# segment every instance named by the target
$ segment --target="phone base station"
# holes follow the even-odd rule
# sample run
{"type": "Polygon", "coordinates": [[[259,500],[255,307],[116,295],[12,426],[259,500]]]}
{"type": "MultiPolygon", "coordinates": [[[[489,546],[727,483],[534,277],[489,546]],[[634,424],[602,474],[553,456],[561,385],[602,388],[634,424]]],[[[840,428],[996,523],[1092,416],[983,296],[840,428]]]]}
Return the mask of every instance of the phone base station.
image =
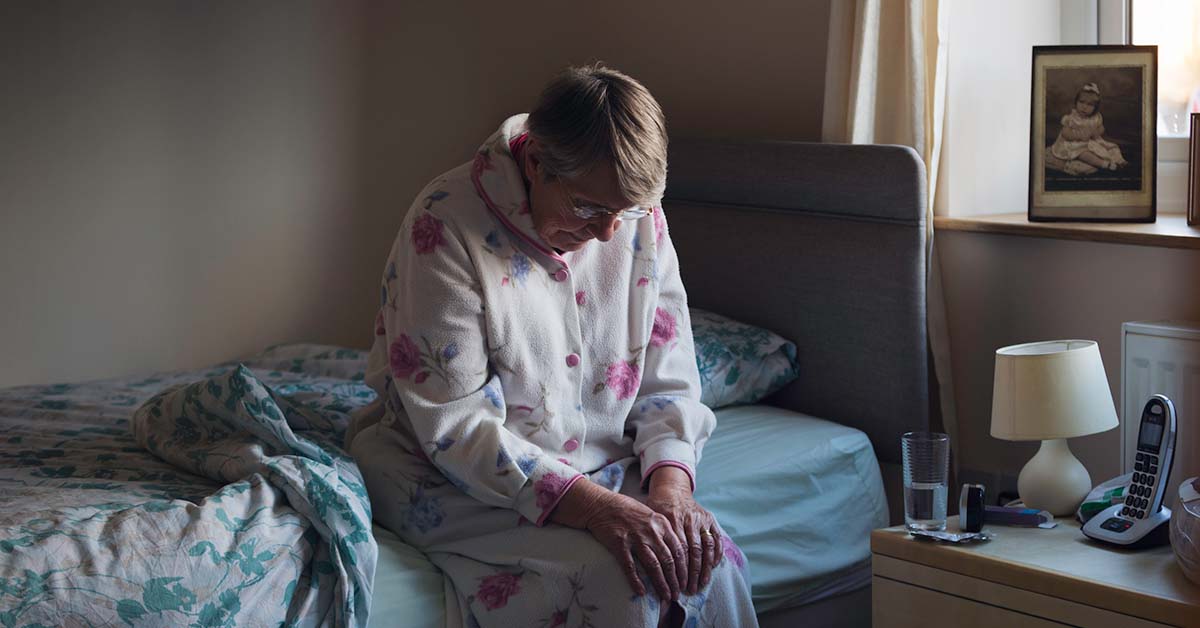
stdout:
{"type": "Polygon", "coordinates": [[[1171,516],[1171,510],[1165,507],[1136,521],[1119,516],[1122,505],[1117,504],[1095,515],[1082,528],[1083,534],[1089,538],[1130,549],[1139,549],[1169,544],[1169,523],[1171,516]]]}

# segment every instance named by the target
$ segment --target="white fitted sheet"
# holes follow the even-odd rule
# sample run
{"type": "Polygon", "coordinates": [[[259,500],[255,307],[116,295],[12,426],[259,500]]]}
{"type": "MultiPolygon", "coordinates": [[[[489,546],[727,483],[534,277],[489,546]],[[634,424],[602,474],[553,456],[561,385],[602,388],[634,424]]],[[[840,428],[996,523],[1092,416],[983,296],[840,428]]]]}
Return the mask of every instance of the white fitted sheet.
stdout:
{"type": "Polygon", "coordinates": [[[804,604],[869,584],[870,530],[888,525],[888,511],[879,466],[867,436],[859,430],[775,407],[755,405],[718,410],[716,430],[704,449],[697,473],[697,501],[711,510],[747,556],[750,567],[754,605],[759,612],[804,604]]]}

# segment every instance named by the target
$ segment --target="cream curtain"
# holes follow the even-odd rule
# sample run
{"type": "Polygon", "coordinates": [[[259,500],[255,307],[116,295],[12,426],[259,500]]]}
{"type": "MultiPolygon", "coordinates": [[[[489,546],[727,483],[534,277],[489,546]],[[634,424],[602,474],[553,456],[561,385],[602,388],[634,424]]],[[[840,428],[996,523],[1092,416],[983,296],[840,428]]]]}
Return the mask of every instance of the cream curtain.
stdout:
{"type": "Polygon", "coordinates": [[[936,250],[933,246],[933,213],[942,144],[946,105],[948,0],[831,0],[831,17],[827,61],[822,141],[845,143],[897,144],[910,146],[917,151],[925,163],[927,175],[927,240],[930,254],[927,314],[932,362],[938,380],[942,421],[955,449],[958,441],[947,325],[936,250]]]}

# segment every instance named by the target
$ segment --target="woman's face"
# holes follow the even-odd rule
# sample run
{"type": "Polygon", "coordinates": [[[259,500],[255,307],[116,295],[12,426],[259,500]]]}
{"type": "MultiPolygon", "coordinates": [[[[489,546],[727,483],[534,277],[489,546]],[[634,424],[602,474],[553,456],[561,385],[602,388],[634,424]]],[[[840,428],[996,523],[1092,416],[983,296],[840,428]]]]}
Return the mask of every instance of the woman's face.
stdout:
{"type": "Polygon", "coordinates": [[[531,141],[525,154],[524,170],[529,186],[530,211],[534,229],[547,244],[562,252],[572,252],[582,249],[592,238],[607,243],[620,227],[620,220],[616,216],[602,213],[589,219],[579,218],[572,207],[583,206],[602,208],[614,213],[629,205],[621,197],[614,167],[610,165],[594,168],[586,175],[570,181],[560,178],[546,178],[536,156],[536,149],[531,141]]]}

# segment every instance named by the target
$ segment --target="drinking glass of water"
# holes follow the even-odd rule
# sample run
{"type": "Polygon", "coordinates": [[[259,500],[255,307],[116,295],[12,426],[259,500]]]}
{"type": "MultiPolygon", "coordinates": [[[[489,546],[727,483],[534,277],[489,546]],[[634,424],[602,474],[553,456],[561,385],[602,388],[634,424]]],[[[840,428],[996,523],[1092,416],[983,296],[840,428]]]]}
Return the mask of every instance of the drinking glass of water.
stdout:
{"type": "Polygon", "coordinates": [[[934,432],[909,432],[902,435],[902,455],[905,519],[906,528],[910,530],[945,530],[946,524],[948,482],[949,438],[947,434],[934,432]]]}

